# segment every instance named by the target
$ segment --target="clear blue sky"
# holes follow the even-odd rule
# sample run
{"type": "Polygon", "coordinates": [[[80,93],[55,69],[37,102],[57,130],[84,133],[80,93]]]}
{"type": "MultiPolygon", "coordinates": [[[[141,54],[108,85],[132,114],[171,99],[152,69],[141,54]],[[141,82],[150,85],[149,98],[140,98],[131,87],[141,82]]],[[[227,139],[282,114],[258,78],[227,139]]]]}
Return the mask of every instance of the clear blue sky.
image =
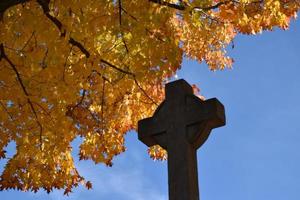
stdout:
{"type": "MultiPolygon", "coordinates": [[[[201,200],[300,200],[300,20],[293,23],[288,31],[278,30],[255,36],[238,36],[235,40],[235,48],[229,52],[234,57],[235,61],[233,69],[220,72],[210,72],[206,66],[192,61],[184,61],[182,70],[178,74],[178,78],[185,78],[188,82],[197,84],[206,98],[216,97],[226,106],[227,125],[213,131],[209,139],[198,152],[198,165],[201,200]]],[[[85,199],[94,200],[168,200],[168,195],[166,162],[153,162],[146,153],[146,146],[137,140],[136,132],[129,132],[126,138],[127,152],[117,157],[112,168],[108,168],[101,165],[95,166],[92,162],[86,161],[77,163],[80,173],[93,182],[93,190],[87,190],[82,187],[77,188],[69,197],[63,196],[63,191],[56,191],[48,195],[44,192],[32,193],[9,191],[0,192],[0,200],[18,199],[27,200],[35,199],[46,200],[81,200],[85,199]]],[[[3,161],[0,161],[0,172],[3,167],[3,161]]]]}

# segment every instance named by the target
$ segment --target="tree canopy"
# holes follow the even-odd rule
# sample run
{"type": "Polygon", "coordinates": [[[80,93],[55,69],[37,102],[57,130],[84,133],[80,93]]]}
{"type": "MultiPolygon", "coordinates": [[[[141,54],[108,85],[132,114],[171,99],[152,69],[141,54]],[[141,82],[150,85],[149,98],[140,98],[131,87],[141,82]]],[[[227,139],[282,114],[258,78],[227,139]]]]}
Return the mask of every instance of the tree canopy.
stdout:
{"type": "MultiPolygon", "coordinates": [[[[74,165],[71,143],[77,136],[83,137],[79,154],[80,159],[88,159],[111,166],[113,157],[125,151],[124,136],[129,130],[136,129],[138,119],[149,117],[163,98],[164,83],[180,69],[183,57],[206,63],[212,71],[232,67],[233,61],[226,53],[226,48],[230,45],[237,34],[254,34],[277,27],[287,29],[291,19],[295,18],[300,6],[300,0],[84,0],[1,0],[0,5],[0,158],[8,160],[0,179],[0,190],[13,189],[37,191],[43,187],[48,193],[53,189],[64,189],[66,194],[82,182],[88,189],[92,185],[81,176],[74,165]],[[8,159],[5,148],[11,141],[16,143],[16,154],[8,159]]],[[[150,156],[157,159],[166,159],[166,152],[158,146],[149,149],[150,156]]]]}

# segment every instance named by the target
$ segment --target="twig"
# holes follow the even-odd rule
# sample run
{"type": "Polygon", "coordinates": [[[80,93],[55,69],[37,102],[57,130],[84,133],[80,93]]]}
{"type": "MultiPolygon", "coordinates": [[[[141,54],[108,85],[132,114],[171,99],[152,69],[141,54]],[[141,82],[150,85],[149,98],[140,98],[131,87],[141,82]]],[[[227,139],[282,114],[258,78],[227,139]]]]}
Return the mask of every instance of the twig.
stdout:
{"type": "Polygon", "coordinates": [[[224,24],[225,23],[221,21],[216,18],[213,17],[207,13],[203,10],[200,10],[200,12],[206,16],[206,18],[210,19],[210,20],[220,24],[224,24]]]}
{"type": "Polygon", "coordinates": [[[48,49],[46,46],[46,51],[44,55],[43,59],[41,63],[42,64],[42,68],[45,69],[47,67],[46,62],[45,63],[48,53],[48,49]]]}
{"type": "Polygon", "coordinates": [[[107,80],[103,79],[102,91],[101,104],[101,125],[102,133],[104,133],[104,105],[105,95],[104,97],[105,93],[105,85],[106,81],[107,80]]]}
{"type": "Polygon", "coordinates": [[[24,45],[20,51],[23,51],[27,46],[33,37],[35,33],[35,31],[33,31],[31,35],[24,45]]]}
{"type": "Polygon", "coordinates": [[[65,74],[67,63],[73,48],[73,47],[72,45],[69,51],[68,55],[65,60],[63,73],[63,77],[62,78],[64,82],[65,80],[65,74]]]}
{"type": "Polygon", "coordinates": [[[147,93],[140,85],[136,79],[136,75],[133,73],[129,71],[126,71],[110,63],[109,62],[102,59],[100,61],[106,64],[110,67],[125,74],[129,75],[133,77],[135,83],[138,87],[143,93],[146,97],[150,99],[152,102],[153,103],[156,105],[158,105],[147,93]]]}
{"type": "Polygon", "coordinates": [[[134,76],[134,80],[139,89],[143,92],[146,97],[151,100],[151,102],[157,106],[158,106],[158,103],[153,100],[147,93],[140,85],[134,76]]]}
{"type": "Polygon", "coordinates": [[[128,75],[134,76],[136,75],[131,72],[129,71],[126,71],[118,67],[117,67],[111,63],[103,59],[100,59],[101,62],[118,71],[128,75]]]}
{"type": "Polygon", "coordinates": [[[54,120],[50,112],[47,111],[43,106],[36,102],[31,102],[36,105],[40,108],[40,109],[44,111],[49,118],[50,116],[51,121],[54,122],[54,120]]]}
{"type": "Polygon", "coordinates": [[[119,23],[120,29],[122,40],[123,42],[127,53],[129,52],[128,47],[124,38],[124,34],[122,28],[122,9],[123,11],[122,7],[122,3],[121,0],[118,0],[119,16],[119,23]]]}
{"type": "Polygon", "coordinates": [[[11,121],[13,121],[13,118],[11,114],[7,109],[5,105],[3,105],[3,104],[0,100],[0,105],[1,105],[8,115],[11,121]]]}
{"type": "Polygon", "coordinates": [[[106,77],[96,70],[92,70],[92,72],[96,73],[98,75],[103,79],[112,85],[114,84],[106,77]]]}
{"type": "Polygon", "coordinates": [[[124,14],[125,13],[135,20],[136,21],[138,21],[138,19],[134,16],[129,13],[122,7],[121,8],[123,12],[124,10],[124,14]]]}
{"type": "Polygon", "coordinates": [[[86,90],[84,88],[82,94],[80,101],[73,107],[73,109],[77,107],[81,104],[82,104],[82,103],[84,99],[86,94],[86,90]]]}

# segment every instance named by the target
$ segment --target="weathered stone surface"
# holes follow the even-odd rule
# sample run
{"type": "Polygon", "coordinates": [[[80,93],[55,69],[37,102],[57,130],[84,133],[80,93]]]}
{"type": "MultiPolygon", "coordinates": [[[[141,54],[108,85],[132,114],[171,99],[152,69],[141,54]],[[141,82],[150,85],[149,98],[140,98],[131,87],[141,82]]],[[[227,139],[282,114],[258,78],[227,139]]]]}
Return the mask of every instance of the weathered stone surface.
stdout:
{"type": "Polygon", "coordinates": [[[193,94],[193,89],[185,80],[181,79],[170,83],[166,85],[166,98],[157,109],[152,117],[138,121],[138,136],[140,140],[148,146],[152,146],[157,144],[167,150],[168,154],[168,166],[169,200],[199,200],[197,164],[197,158],[196,151],[207,139],[212,129],[218,127],[225,125],[225,119],[224,106],[215,98],[203,101],[193,94]]]}

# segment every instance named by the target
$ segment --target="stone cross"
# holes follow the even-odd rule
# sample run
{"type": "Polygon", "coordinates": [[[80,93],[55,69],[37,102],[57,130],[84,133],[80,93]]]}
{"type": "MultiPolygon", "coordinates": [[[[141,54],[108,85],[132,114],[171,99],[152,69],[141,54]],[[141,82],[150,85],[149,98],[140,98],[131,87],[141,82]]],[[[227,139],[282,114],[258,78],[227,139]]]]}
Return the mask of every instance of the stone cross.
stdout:
{"type": "Polygon", "coordinates": [[[212,129],[218,127],[225,125],[225,115],[223,105],[215,98],[204,101],[193,94],[193,89],[185,80],[181,79],[167,84],[165,91],[165,99],[157,109],[152,117],[138,121],[138,135],[139,139],[148,146],[159,145],[168,151],[168,172],[169,194],[169,200],[199,200],[197,164],[197,156],[196,151],[207,139],[212,129]]]}

